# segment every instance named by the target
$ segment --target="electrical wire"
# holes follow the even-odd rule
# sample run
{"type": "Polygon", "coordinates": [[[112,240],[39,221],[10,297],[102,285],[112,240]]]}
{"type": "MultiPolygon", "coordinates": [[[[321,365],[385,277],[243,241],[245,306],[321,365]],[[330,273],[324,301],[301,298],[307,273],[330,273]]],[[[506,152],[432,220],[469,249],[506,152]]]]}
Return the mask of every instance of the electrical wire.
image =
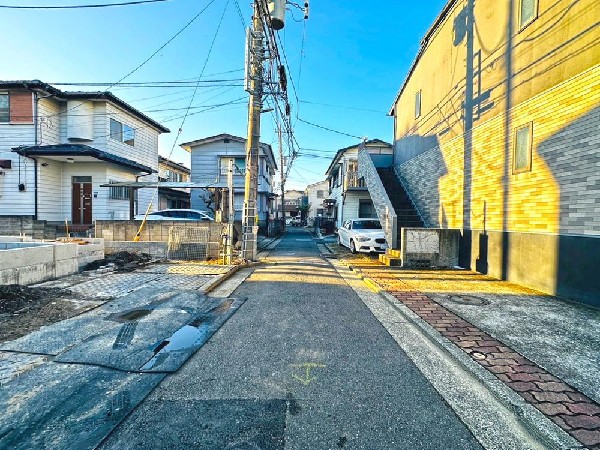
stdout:
{"type": "Polygon", "coordinates": [[[361,137],[357,136],[347,133],[339,131],[326,127],[307,121],[299,117],[297,119],[301,122],[305,123],[314,127],[328,131],[333,133],[350,137],[358,139],[362,141],[364,139],[361,137]]]}
{"type": "MultiPolygon", "coordinates": [[[[107,87],[107,91],[112,87],[120,83],[143,67],[151,60],[161,51],[180,35],[200,17],[216,0],[210,0],[208,4],[188,22],[176,33],[140,64],[124,76],[117,81],[111,85],[107,87]]],[[[69,111],[77,108],[85,102],[83,102],[70,108],[65,111],[55,114],[60,115],[65,114],[69,111]]]]}
{"type": "Polygon", "coordinates": [[[138,0],[136,1],[131,1],[119,3],[97,4],[82,5],[48,6],[22,6],[0,5],[0,8],[9,9],[34,9],[41,10],[74,9],[99,8],[112,7],[128,6],[144,4],[166,2],[172,0],[138,0]]]}

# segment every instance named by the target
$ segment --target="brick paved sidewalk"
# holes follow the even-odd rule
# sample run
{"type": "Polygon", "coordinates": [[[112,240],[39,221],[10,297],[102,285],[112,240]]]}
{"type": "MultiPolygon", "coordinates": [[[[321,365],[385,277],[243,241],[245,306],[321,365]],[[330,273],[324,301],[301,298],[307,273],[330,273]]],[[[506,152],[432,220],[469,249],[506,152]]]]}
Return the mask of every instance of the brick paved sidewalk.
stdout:
{"type": "MultiPolygon", "coordinates": [[[[472,314],[469,321],[444,306],[439,301],[439,292],[443,292],[445,298],[454,294],[459,298],[486,301],[486,297],[495,299],[517,294],[538,294],[525,289],[468,271],[405,271],[385,268],[377,263],[362,260],[349,263],[409,308],[441,334],[469,355],[476,362],[488,370],[551,420],[589,449],[600,449],[600,405],[596,401],[534,362],[517,351],[503,340],[507,330],[499,328],[497,333],[489,329],[489,320],[487,323],[489,332],[482,330],[478,323],[477,316],[472,314]]],[[[591,311],[591,315],[600,322],[600,312],[591,311]]],[[[506,314],[515,314],[510,308],[506,307],[506,314]]],[[[533,301],[530,308],[536,308],[533,301]]],[[[592,374],[596,379],[598,374],[592,374]]],[[[535,353],[535,348],[530,352],[535,353]]]]}

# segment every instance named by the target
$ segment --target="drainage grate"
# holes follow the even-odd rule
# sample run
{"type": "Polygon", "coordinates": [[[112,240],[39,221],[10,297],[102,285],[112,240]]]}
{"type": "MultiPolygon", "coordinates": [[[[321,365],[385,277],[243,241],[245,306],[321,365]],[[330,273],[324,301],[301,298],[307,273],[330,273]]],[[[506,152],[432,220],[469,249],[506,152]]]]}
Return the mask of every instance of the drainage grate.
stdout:
{"type": "Polygon", "coordinates": [[[453,296],[448,296],[448,300],[452,301],[454,303],[476,306],[483,306],[488,305],[492,302],[484,298],[473,296],[455,295],[451,295],[453,296]]]}

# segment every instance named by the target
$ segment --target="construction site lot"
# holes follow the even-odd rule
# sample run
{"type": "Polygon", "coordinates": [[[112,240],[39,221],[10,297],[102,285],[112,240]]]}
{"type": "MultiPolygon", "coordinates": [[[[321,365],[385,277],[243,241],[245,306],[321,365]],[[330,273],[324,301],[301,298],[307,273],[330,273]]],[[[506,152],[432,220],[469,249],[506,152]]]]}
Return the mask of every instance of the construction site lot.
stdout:
{"type": "Polygon", "coordinates": [[[0,285],[0,342],[7,342],[29,334],[45,326],[78,316],[140,289],[154,286],[162,288],[170,287],[174,290],[196,290],[200,291],[231,270],[232,266],[221,265],[216,261],[180,261],[154,260],[149,255],[126,252],[111,254],[104,259],[87,265],[80,273],[28,286],[16,285],[0,285]]]}

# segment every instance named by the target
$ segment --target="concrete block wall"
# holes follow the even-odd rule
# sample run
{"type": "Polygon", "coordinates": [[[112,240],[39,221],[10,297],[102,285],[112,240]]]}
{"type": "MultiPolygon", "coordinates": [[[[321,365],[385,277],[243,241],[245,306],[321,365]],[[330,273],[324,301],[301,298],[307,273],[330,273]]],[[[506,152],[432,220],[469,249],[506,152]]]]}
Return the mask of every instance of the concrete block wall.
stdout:
{"type": "MultiPolygon", "coordinates": [[[[221,234],[223,231],[223,224],[212,222],[165,221],[147,221],[140,236],[140,242],[157,243],[167,243],[169,239],[169,231],[172,227],[185,228],[208,228],[209,232],[209,240],[207,250],[209,258],[219,258],[221,243],[221,234]]],[[[141,221],[96,221],[95,232],[95,236],[104,239],[107,246],[112,242],[132,242],[141,225],[141,221]]],[[[135,250],[138,247],[130,247],[135,250]]]]}
{"type": "Polygon", "coordinates": [[[56,239],[56,227],[50,226],[44,221],[34,220],[32,216],[0,216],[0,235],[11,236],[18,236],[23,235],[31,237],[35,239],[56,239]]]}

